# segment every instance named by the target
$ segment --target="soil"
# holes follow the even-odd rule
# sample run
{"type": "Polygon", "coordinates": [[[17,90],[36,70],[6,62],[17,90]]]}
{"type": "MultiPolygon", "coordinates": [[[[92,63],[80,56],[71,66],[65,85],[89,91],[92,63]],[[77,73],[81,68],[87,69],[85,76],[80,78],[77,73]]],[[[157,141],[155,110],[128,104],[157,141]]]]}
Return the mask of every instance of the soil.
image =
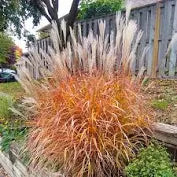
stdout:
{"type": "Polygon", "coordinates": [[[0,166],[0,177],[9,177],[1,165],[0,166]]]}
{"type": "Polygon", "coordinates": [[[143,85],[143,92],[145,97],[152,108],[155,114],[155,121],[160,122],[166,123],[177,126],[177,80],[147,80],[143,85]]]}

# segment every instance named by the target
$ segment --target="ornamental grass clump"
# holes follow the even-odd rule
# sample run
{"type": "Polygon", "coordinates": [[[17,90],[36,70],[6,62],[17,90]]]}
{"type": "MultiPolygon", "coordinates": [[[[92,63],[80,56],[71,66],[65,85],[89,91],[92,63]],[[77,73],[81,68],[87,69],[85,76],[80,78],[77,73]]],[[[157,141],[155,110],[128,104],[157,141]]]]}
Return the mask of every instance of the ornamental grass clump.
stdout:
{"type": "MultiPolygon", "coordinates": [[[[71,29],[71,41],[66,43],[66,47],[62,49],[61,38],[54,23],[51,35],[54,49],[49,47],[50,54],[40,51],[48,64],[47,69],[43,64],[38,53],[33,50],[30,55],[31,65],[36,66],[40,66],[38,75],[44,77],[38,81],[33,80],[28,72],[23,67],[19,72],[19,80],[26,90],[29,97],[25,101],[28,109],[32,114],[29,124],[31,128],[28,138],[26,148],[29,152],[31,157],[30,164],[37,169],[48,169],[62,172],[65,176],[80,177],[86,176],[91,177],[119,176],[129,159],[133,157],[143,145],[148,144],[148,134],[151,130],[151,121],[149,118],[147,109],[144,105],[140,92],[140,87],[138,83],[132,80],[131,72],[130,68],[135,58],[135,54],[138,43],[143,33],[137,30],[137,26],[136,22],[128,19],[129,14],[127,10],[127,17],[123,18],[119,13],[116,18],[116,33],[111,33],[109,43],[109,36],[105,33],[106,26],[105,22],[100,21],[99,26],[99,35],[93,34],[92,29],[89,33],[88,37],[82,37],[80,26],[78,34],[80,39],[76,39],[73,31],[71,29]]],[[[65,22],[63,21],[61,27],[63,31],[62,37],[66,40],[66,33],[65,22]]]]}

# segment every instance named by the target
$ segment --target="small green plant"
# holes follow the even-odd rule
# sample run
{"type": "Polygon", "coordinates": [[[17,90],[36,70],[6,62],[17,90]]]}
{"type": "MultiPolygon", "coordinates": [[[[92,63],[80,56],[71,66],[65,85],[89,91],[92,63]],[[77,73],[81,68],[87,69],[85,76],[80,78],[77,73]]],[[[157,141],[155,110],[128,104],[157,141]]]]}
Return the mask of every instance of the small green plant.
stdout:
{"type": "Polygon", "coordinates": [[[165,148],[157,144],[152,144],[146,148],[141,150],[136,159],[133,160],[125,169],[125,170],[127,177],[175,177],[175,173],[173,171],[172,164],[170,161],[169,155],[165,148]]]}
{"type": "Polygon", "coordinates": [[[148,86],[148,85],[150,81],[149,77],[145,77],[142,82],[142,85],[143,87],[148,86]]]}
{"type": "Polygon", "coordinates": [[[152,106],[154,109],[165,110],[168,108],[169,104],[170,103],[166,100],[153,100],[151,104],[152,104],[152,106]]]}
{"type": "Polygon", "coordinates": [[[0,127],[0,133],[2,137],[0,144],[1,146],[1,150],[7,152],[9,151],[11,143],[14,141],[17,142],[18,140],[18,142],[24,139],[25,136],[27,132],[27,128],[26,128],[22,126],[22,122],[20,121],[16,121],[14,122],[6,122],[5,124],[1,124],[0,127]]]}

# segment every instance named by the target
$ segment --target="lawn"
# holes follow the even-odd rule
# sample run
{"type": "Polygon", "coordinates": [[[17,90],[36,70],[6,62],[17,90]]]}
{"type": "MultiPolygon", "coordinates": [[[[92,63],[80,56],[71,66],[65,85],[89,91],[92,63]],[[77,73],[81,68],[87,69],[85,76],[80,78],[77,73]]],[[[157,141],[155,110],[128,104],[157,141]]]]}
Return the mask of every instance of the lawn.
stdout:
{"type": "Polygon", "coordinates": [[[1,148],[4,151],[8,151],[12,142],[15,141],[19,143],[25,137],[26,129],[26,128],[21,129],[26,126],[24,121],[19,114],[16,113],[12,111],[12,109],[18,111],[22,112],[22,109],[20,109],[19,105],[24,94],[24,91],[18,82],[14,82],[10,83],[1,83],[0,86],[0,136],[2,137],[2,141],[0,142],[1,148]]]}
{"type": "Polygon", "coordinates": [[[9,83],[1,83],[0,86],[0,118],[3,119],[3,118],[6,119],[12,116],[12,112],[8,109],[12,107],[13,107],[18,104],[22,97],[24,93],[23,89],[22,88],[18,82],[13,82],[9,83]]]}
{"type": "Polygon", "coordinates": [[[13,82],[9,83],[0,83],[0,94],[1,92],[7,94],[11,96],[16,100],[20,99],[23,95],[24,93],[24,91],[21,86],[18,82],[13,82]]]}

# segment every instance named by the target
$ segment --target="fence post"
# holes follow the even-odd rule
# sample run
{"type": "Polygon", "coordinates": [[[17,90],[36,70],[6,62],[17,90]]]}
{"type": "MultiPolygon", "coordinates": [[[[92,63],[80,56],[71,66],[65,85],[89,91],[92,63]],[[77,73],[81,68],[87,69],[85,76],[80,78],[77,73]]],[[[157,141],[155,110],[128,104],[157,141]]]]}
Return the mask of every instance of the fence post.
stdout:
{"type": "MultiPolygon", "coordinates": [[[[172,44],[170,57],[169,66],[169,76],[171,77],[175,76],[176,68],[177,51],[177,46],[176,42],[172,44]]],[[[175,35],[173,34],[177,33],[177,0],[175,0],[175,12],[174,16],[173,29],[172,35],[175,35]]]]}
{"type": "Polygon", "coordinates": [[[155,28],[154,41],[153,56],[151,75],[152,78],[156,78],[157,76],[158,59],[159,49],[159,44],[160,30],[161,14],[161,12],[160,3],[157,4],[156,13],[155,28]]]}

